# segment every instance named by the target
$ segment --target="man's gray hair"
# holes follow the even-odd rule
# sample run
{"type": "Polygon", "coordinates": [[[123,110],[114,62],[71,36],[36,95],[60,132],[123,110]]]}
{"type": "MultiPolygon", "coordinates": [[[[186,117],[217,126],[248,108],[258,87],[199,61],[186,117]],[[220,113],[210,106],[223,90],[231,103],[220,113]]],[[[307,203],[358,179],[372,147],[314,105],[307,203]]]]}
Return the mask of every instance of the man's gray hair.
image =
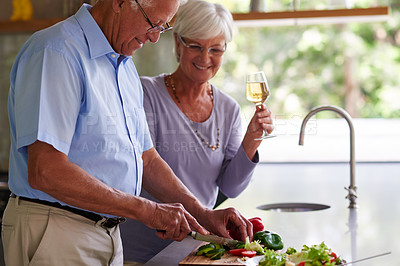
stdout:
{"type": "MultiPolygon", "coordinates": [[[[138,0],[138,1],[142,8],[144,8],[151,7],[152,5],[153,0],[148,0],[142,1],[144,0],[138,0]]],[[[129,0],[131,7],[136,10],[137,8],[138,10],[138,8],[137,4],[135,0],[129,0]]]]}
{"type": "Polygon", "coordinates": [[[187,3],[181,6],[178,11],[176,16],[176,20],[173,26],[174,28],[174,32],[184,37],[192,39],[209,39],[221,35],[223,35],[227,43],[232,40],[233,32],[233,19],[229,10],[220,4],[216,4],[200,0],[187,0],[187,3]]]}
{"type": "MultiPolygon", "coordinates": [[[[141,8],[151,7],[153,5],[153,1],[155,0],[138,0],[139,4],[143,7],[141,8]]],[[[188,1],[186,0],[178,0],[179,6],[180,6],[186,3],[188,1]]],[[[131,7],[134,8],[135,8],[134,6],[136,5],[136,1],[134,0],[130,0],[131,7]]],[[[165,1],[163,0],[156,0],[159,1],[165,1]]]]}

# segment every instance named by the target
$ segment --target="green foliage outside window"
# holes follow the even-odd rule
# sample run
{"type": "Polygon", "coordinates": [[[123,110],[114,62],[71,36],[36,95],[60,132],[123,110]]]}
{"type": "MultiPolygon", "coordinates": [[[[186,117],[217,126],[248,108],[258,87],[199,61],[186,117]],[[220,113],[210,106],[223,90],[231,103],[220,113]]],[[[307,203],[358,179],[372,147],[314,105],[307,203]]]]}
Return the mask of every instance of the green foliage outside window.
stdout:
{"type": "MultiPolygon", "coordinates": [[[[238,28],[233,41],[228,46],[228,50],[224,59],[224,65],[213,81],[219,87],[234,97],[245,108],[255,108],[245,98],[245,77],[246,73],[258,70],[264,70],[267,76],[271,90],[271,96],[267,103],[277,116],[303,115],[315,106],[326,104],[336,105],[351,110],[351,115],[355,117],[370,118],[400,118],[400,47],[400,5],[392,0],[390,20],[383,22],[316,25],[300,26],[238,28]],[[352,92],[348,92],[349,85],[353,88],[352,92]]],[[[248,8],[249,1],[210,1],[223,3],[234,12],[245,12],[248,8]]],[[[265,5],[271,2],[278,2],[283,3],[280,9],[290,5],[291,1],[265,1],[265,5]]],[[[366,7],[374,1],[356,1],[359,7],[366,7]]]]}

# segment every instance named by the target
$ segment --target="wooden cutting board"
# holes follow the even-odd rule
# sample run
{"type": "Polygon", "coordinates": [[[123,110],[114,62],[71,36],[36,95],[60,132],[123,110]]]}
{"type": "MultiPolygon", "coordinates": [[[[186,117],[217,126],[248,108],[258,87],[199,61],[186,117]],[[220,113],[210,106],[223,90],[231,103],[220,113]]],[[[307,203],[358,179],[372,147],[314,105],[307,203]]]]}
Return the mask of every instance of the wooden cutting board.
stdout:
{"type": "Polygon", "coordinates": [[[184,259],[178,264],[181,265],[241,265],[243,266],[244,264],[239,262],[238,259],[240,257],[231,255],[229,251],[226,251],[224,255],[218,260],[211,260],[208,258],[204,256],[197,256],[195,255],[198,248],[199,247],[207,243],[203,242],[184,259]]]}

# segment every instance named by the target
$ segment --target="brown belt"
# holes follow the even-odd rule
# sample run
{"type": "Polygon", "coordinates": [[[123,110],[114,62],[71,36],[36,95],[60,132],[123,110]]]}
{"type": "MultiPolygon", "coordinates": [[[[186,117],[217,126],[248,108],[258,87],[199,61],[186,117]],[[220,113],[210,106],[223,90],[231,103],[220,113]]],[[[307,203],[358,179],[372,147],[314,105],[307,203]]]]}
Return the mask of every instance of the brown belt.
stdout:
{"type": "MultiPolygon", "coordinates": [[[[76,214],[80,215],[95,222],[96,223],[102,220],[104,221],[100,223],[100,227],[107,228],[112,228],[117,225],[121,223],[125,222],[126,218],[122,217],[116,217],[110,218],[94,213],[79,209],[74,208],[69,206],[64,206],[57,202],[51,202],[38,199],[35,199],[23,197],[20,196],[19,199],[22,200],[36,203],[58,208],[69,211],[76,214]]],[[[11,193],[10,197],[13,198],[17,198],[16,194],[11,193]]]]}

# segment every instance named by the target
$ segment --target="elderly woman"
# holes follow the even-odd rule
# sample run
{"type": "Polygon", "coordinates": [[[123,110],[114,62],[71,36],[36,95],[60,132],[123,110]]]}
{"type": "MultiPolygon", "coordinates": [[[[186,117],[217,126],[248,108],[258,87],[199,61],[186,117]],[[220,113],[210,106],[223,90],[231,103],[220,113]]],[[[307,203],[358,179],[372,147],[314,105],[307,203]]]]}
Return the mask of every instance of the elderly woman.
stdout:
{"type": "MultiPolygon", "coordinates": [[[[190,0],[178,10],[174,28],[175,50],[179,66],[173,74],[164,74],[154,77],[141,77],[144,93],[144,105],[152,139],[157,150],[161,156],[170,166],[178,177],[203,204],[210,208],[215,205],[219,189],[228,197],[236,197],[247,187],[258,160],[257,149],[261,142],[253,139],[261,136],[264,129],[271,133],[273,129],[270,111],[263,106],[257,110],[250,122],[243,140],[240,116],[240,108],[237,102],[211,84],[209,80],[215,76],[221,65],[228,44],[232,39],[233,20],[229,11],[221,5],[198,0],[190,0]]],[[[155,235],[155,231],[148,228],[141,223],[131,220],[121,226],[125,259],[129,261],[145,262],[169,244],[170,241],[160,239],[155,235]]],[[[143,191],[142,196],[152,198],[147,192],[143,191]]]]}

